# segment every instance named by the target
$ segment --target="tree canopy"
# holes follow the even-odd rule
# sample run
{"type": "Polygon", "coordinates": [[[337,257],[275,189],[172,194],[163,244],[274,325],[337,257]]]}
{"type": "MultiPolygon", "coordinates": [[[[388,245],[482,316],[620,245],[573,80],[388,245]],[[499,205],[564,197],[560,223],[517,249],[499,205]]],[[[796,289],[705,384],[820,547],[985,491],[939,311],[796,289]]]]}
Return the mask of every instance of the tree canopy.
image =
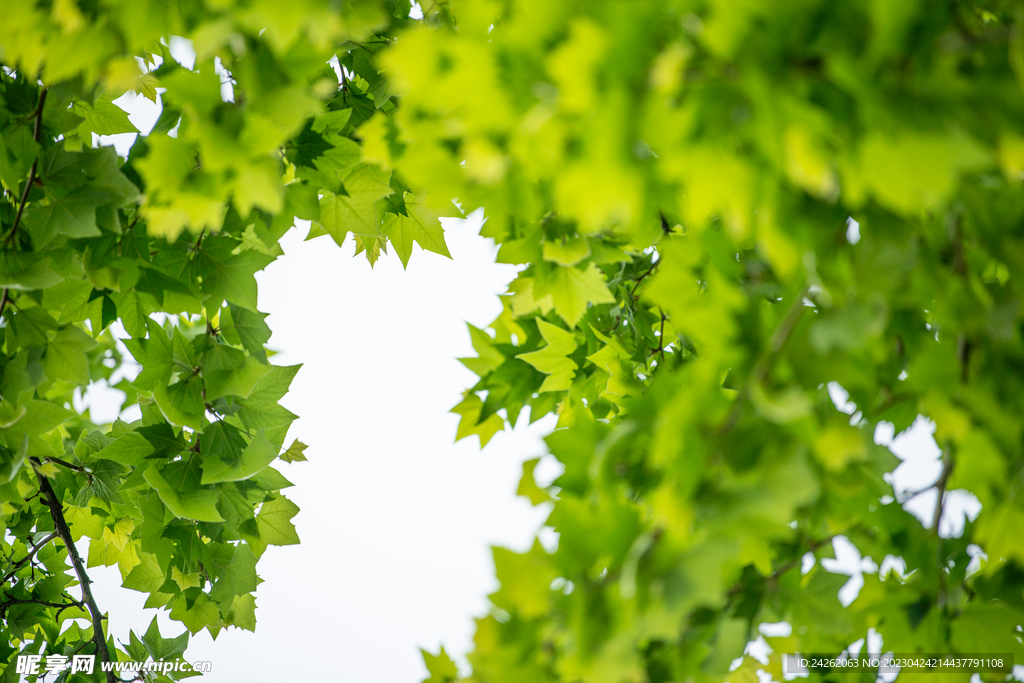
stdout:
{"type": "MultiPolygon", "coordinates": [[[[298,542],[286,480],[271,463],[303,459],[304,446],[285,439],[293,415],[278,404],[297,368],[272,365],[253,275],[280,255],[278,240],[299,219],[312,220],[309,238],[353,239],[371,264],[391,249],[407,266],[414,244],[447,256],[438,217],[483,207],[500,262],[522,265],[489,329],[469,328],[477,356],[462,360],[479,378],[456,407],[459,438],[477,435],[482,445],[508,424],[558,415],[546,445],[565,470],[551,485],[539,485],[527,461],[519,493],[549,506],[558,547],[493,551],[499,588],[478,625],[470,677],[481,682],[757,681],[759,669],[780,681],[782,653],[839,653],[873,629],[895,653],[1024,653],[1023,339],[1024,257],[1024,15],[1018,2],[812,0],[794,3],[709,0],[464,0],[440,2],[104,2],[14,0],[0,31],[0,223],[3,337],[0,415],[0,503],[6,531],[0,547],[1,680],[13,680],[16,654],[92,652],[109,659],[178,657],[188,638],[164,638],[154,626],[121,645],[105,638],[84,565],[119,565],[127,588],[142,591],[191,631],[255,627],[256,563],[268,546],[298,542]],[[872,437],[882,421],[904,430],[921,413],[935,422],[942,474],[924,491],[893,490],[894,455],[872,437]],[[99,426],[71,400],[90,381],[123,377],[124,347],[143,370],[118,384],[142,419],[99,426]],[[135,131],[114,100],[129,90],[163,103],[161,118],[123,160],[93,137],[135,131]],[[889,570],[870,576],[847,607],[836,596],[846,578],[821,566],[839,535],[889,570]],[[941,530],[951,491],[969,492],[982,506],[958,536],[941,530]],[[743,653],[763,623],[789,622],[791,635],[770,637],[768,665],[743,653]],[[197,63],[185,69],[167,51],[172,35],[192,40],[197,63]],[[851,418],[829,399],[828,384],[842,385],[857,408],[851,418]],[[904,506],[919,495],[935,501],[924,522],[904,506]],[[71,543],[90,538],[86,562],[71,543]]],[[[433,683],[462,676],[444,650],[424,656],[433,683]]],[[[930,674],[967,681],[970,670],[930,674]]]]}

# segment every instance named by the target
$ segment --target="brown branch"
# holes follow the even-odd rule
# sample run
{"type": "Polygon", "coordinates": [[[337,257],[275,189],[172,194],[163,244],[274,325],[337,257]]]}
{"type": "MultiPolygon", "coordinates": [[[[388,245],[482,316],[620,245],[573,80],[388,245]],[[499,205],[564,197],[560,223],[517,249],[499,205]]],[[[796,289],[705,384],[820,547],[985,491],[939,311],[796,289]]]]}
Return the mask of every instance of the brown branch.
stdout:
{"type": "Polygon", "coordinates": [[[35,546],[31,546],[29,553],[25,557],[11,565],[11,570],[0,579],[0,586],[7,582],[23,565],[31,560],[39,550],[56,537],[57,533],[52,533],[35,546]]]}
{"type": "Polygon", "coordinates": [[[956,347],[956,355],[961,367],[961,382],[966,384],[969,379],[969,375],[970,357],[972,349],[972,342],[966,338],[965,334],[962,332],[958,335],[956,347]]]}
{"type": "Polygon", "coordinates": [[[58,608],[62,611],[70,607],[82,607],[82,601],[73,601],[66,603],[57,603],[33,599],[8,599],[0,603],[0,619],[4,618],[8,607],[19,604],[37,604],[48,607],[58,608]]]}
{"type": "Polygon", "coordinates": [[[935,488],[936,484],[932,484],[927,487],[914,491],[906,491],[902,494],[902,498],[897,501],[902,505],[903,505],[920,495],[935,488]]]}
{"type": "MultiPolygon", "coordinates": [[[[36,470],[42,500],[49,508],[57,533],[65,545],[82,589],[82,602],[88,607],[93,623],[93,636],[99,660],[110,665],[111,661],[104,634],[103,623],[104,617],[92,594],[91,582],[74,542],[69,528],[63,514],[63,506],[48,479],[36,470]]],[[[107,683],[117,683],[115,675],[112,671],[106,671],[107,683]]],[[[38,459],[32,458],[34,465],[38,466],[40,463],[38,459]]]]}
{"type": "MultiPolygon", "coordinates": [[[[770,587],[774,587],[782,576],[786,573],[802,563],[803,555],[799,559],[790,561],[781,565],[770,575],[765,578],[770,587]]],[[[813,542],[808,545],[808,552],[815,552],[822,547],[831,543],[839,534],[834,534],[823,539],[813,542]]]]}
{"type": "Polygon", "coordinates": [[[0,298],[0,320],[2,320],[4,310],[9,301],[9,289],[5,287],[0,298]]]}
{"type": "Polygon", "coordinates": [[[657,261],[653,262],[651,266],[642,274],[637,279],[630,292],[630,297],[635,299],[637,289],[644,279],[649,276],[660,263],[660,257],[657,261]]]}
{"type": "Polygon", "coordinates": [[[938,495],[934,510],[932,527],[936,535],[936,557],[939,587],[936,596],[936,604],[939,609],[945,609],[947,597],[946,570],[943,555],[943,540],[939,532],[939,527],[944,510],[944,498],[947,484],[952,468],[952,458],[948,444],[943,450],[943,468],[936,486],[938,495]]]}
{"type": "MultiPolygon", "coordinates": [[[[774,588],[781,577],[801,564],[803,556],[802,554],[799,558],[788,561],[780,565],[770,574],[764,579],[769,588],[774,588]]],[[[853,529],[849,529],[845,532],[837,533],[820,540],[814,541],[808,544],[808,552],[813,552],[830,543],[838,536],[842,533],[848,533],[853,529]]],[[[742,582],[738,582],[727,591],[727,596],[731,597],[743,591],[744,584],[742,582]]]]}
{"type": "Polygon", "coordinates": [[[661,316],[659,338],[659,346],[658,351],[660,355],[660,360],[661,364],[664,364],[665,341],[664,330],[666,319],[665,311],[661,311],[661,316]]]}
{"type": "Polygon", "coordinates": [[[46,457],[47,462],[51,462],[72,470],[79,472],[88,474],[88,471],[83,467],[75,465],[64,460],[60,458],[54,457],[46,457]]]}
{"type": "Polygon", "coordinates": [[[201,246],[206,230],[205,226],[201,231],[196,240],[192,246],[189,251],[189,256],[190,260],[194,259],[196,253],[201,246]]]}
{"type": "Polygon", "coordinates": [[[951,473],[952,467],[952,461],[948,447],[943,452],[943,468],[939,478],[934,487],[937,488],[938,496],[933,514],[932,528],[938,535],[938,529],[944,510],[944,496],[948,479],[951,473]]]}
{"type": "MultiPolygon", "coordinates": [[[[7,245],[12,241],[17,232],[27,201],[31,188],[35,182],[38,162],[38,154],[31,167],[28,180],[23,191],[15,218],[12,227],[5,237],[4,241],[7,245]]],[[[48,89],[44,88],[41,93],[39,101],[34,115],[35,119],[33,139],[37,144],[40,138],[42,123],[42,118],[43,110],[48,89]]]]}

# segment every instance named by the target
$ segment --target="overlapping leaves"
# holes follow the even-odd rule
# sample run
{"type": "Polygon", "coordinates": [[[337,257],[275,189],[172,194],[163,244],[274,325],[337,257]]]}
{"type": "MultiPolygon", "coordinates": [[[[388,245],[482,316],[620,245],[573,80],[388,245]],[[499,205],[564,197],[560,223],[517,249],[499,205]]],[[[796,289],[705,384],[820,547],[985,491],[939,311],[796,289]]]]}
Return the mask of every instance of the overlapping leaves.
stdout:
{"type": "Polygon", "coordinates": [[[250,7],[246,4],[172,8],[146,2],[96,6],[67,2],[41,8],[28,1],[8,7],[0,47],[0,174],[5,200],[0,207],[0,311],[4,331],[0,377],[0,511],[6,530],[0,545],[0,679],[16,680],[15,655],[94,652],[102,659],[181,657],[189,636],[164,640],[155,626],[119,645],[104,634],[91,598],[75,586],[91,566],[118,566],[126,588],[147,593],[147,606],[163,608],[193,634],[205,628],[214,636],[227,626],[254,630],[257,562],[269,546],[299,543],[293,519],[300,510],[281,492],[291,485],[273,463],[304,461],[305,445],[285,439],[295,416],[279,404],[299,367],[276,367],[267,356],[270,331],[259,311],[255,275],[282,253],[277,241],[300,218],[341,243],[349,232],[373,263],[390,238],[405,266],[415,243],[447,257],[437,211],[421,207],[394,172],[362,159],[356,128],[377,112],[393,112],[396,106],[374,55],[408,19],[410,3],[366,1],[337,7],[316,3],[250,7]],[[137,138],[126,161],[95,137],[139,132],[116,102],[129,89],[162,107],[153,132],[137,138]],[[102,379],[125,393],[121,420],[101,425],[76,409],[83,387],[102,379]],[[194,65],[181,66],[166,45],[187,37],[195,51],[194,65]],[[68,556],[68,543],[88,538],[88,557],[68,556]]]}

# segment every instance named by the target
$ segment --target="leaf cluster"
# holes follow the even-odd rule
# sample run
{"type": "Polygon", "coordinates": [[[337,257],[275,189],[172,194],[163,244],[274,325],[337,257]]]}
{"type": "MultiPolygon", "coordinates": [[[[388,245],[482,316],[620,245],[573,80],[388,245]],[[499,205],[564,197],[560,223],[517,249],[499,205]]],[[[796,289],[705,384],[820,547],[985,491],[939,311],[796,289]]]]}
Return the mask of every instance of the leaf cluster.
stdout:
{"type": "MultiPolygon", "coordinates": [[[[781,653],[843,651],[874,628],[890,652],[1022,652],[1024,566],[1021,438],[1022,164],[1020,15],[1010,3],[820,2],[801,3],[465,1],[453,9],[448,25],[416,27],[382,57],[403,104],[389,119],[397,141],[386,160],[410,182],[489,213],[483,233],[500,245],[498,260],[523,267],[502,298],[503,312],[488,329],[469,328],[477,357],[462,360],[480,378],[453,410],[461,417],[458,436],[487,440],[519,419],[558,415],[546,447],[563,471],[552,482],[535,480],[536,459],[526,463],[519,493],[547,507],[557,542],[519,553],[494,549],[499,588],[490,614],[478,620],[471,681],[754,681],[761,670],[782,681],[781,653]],[[934,421],[941,455],[934,483],[923,491],[894,490],[892,473],[899,461],[873,438],[883,422],[903,431],[921,414],[934,421]],[[854,602],[845,606],[836,595],[849,577],[826,570],[838,535],[874,561],[854,602]],[[770,635],[767,665],[743,653],[765,624],[788,623],[790,636],[770,635]],[[953,494],[979,501],[982,512],[959,527],[947,508],[953,494]],[[828,387],[845,389],[854,410],[839,411],[828,387]]],[[[426,659],[434,681],[456,677],[445,653],[426,659]]]]}
{"type": "MultiPolygon", "coordinates": [[[[194,634],[205,628],[215,637],[226,626],[254,630],[258,561],[269,546],[299,543],[293,520],[300,509],[283,494],[292,484],[274,465],[305,461],[305,445],[286,437],[295,416],[280,404],[299,366],[277,366],[267,348],[271,333],[258,306],[256,274],[282,254],[278,240],[299,220],[313,221],[312,235],[331,234],[340,245],[350,231],[372,264],[389,241],[406,265],[414,243],[448,256],[437,213],[422,206],[397,175],[364,159],[356,130],[370,118],[397,108],[387,80],[376,66],[376,55],[409,21],[409,2],[213,4],[18,2],[6,9],[0,44],[0,319],[0,518],[0,681],[16,681],[15,657],[25,654],[97,654],[96,680],[104,679],[99,661],[181,657],[189,635],[164,640],[155,626],[119,645],[108,637],[103,612],[89,591],[88,568],[117,565],[126,588],[147,593],[146,607],[162,608],[194,634]],[[124,394],[120,418],[109,424],[95,423],[80,397],[96,381],[124,394]],[[131,96],[150,98],[162,112],[152,131],[143,136],[118,103],[131,96]],[[101,136],[137,134],[124,160],[101,136]],[[175,60],[168,45],[188,39],[196,60],[184,65],[175,60]],[[88,538],[88,556],[80,558],[74,544],[88,538]]],[[[187,675],[168,671],[159,681],[187,675]]],[[[49,673],[68,681],[67,670],[49,673]]]]}

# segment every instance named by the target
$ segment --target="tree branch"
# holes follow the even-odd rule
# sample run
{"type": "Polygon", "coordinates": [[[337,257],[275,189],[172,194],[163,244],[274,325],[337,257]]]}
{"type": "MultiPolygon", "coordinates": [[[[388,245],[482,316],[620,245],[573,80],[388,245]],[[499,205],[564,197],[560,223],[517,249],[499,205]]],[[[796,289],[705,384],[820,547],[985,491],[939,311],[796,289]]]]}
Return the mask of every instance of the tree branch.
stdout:
{"type": "Polygon", "coordinates": [[[660,361],[662,365],[664,363],[665,341],[664,332],[664,328],[666,320],[666,315],[662,309],[660,316],[659,348],[656,350],[660,355],[660,361]]]}
{"type": "Polygon", "coordinates": [[[660,263],[661,259],[660,258],[656,261],[654,261],[648,269],[636,279],[635,283],[630,292],[630,298],[636,298],[636,292],[643,280],[651,274],[660,263]]]}
{"type": "Polygon", "coordinates": [[[0,298],[0,320],[2,320],[4,310],[6,306],[9,301],[9,289],[5,287],[0,298]]]}
{"type": "Polygon", "coordinates": [[[899,504],[903,505],[920,495],[936,487],[935,483],[924,488],[913,491],[906,491],[902,494],[902,498],[898,499],[899,504]]]}
{"type": "Polygon", "coordinates": [[[0,580],[0,586],[7,582],[24,564],[30,561],[37,554],[39,550],[56,537],[58,533],[54,532],[46,537],[43,541],[32,547],[26,556],[12,565],[10,570],[0,580]]]}
{"type": "MultiPolygon", "coordinates": [[[[104,634],[103,623],[103,615],[92,594],[90,585],[91,581],[72,538],[71,533],[63,514],[63,506],[48,479],[36,470],[36,474],[42,495],[41,499],[49,508],[57,533],[65,545],[82,589],[82,602],[87,606],[92,618],[93,626],[93,637],[100,661],[109,664],[111,661],[104,634]]],[[[116,683],[116,678],[112,671],[106,671],[107,683],[116,683]]],[[[37,467],[40,463],[39,459],[33,458],[33,462],[37,467]]]]}
{"type": "Polygon", "coordinates": [[[939,479],[934,486],[937,489],[938,495],[933,514],[932,528],[938,535],[939,524],[943,515],[944,497],[946,487],[952,468],[952,461],[948,447],[943,450],[943,468],[941,473],[939,479]]]}
{"type": "MultiPolygon", "coordinates": [[[[770,588],[774,588],[781,577],[801,564],[803,556],[803,555],[794,560],[788,561],[778,566],[772,573],[765,577],[765,583],[770,588]]],[[[837,533],[816,541],[809,543],[807,552],[815,552],[822,547],[832,542],[835,538],[843,533],[848,533],[853,529],[849,529],[844,532],[837,533]]],[[[727,591],[727,596],[731,597],[742,592],[744,585],[742,581],[737,583],[727,591]]]]}
{"type": "Polygon", "coordinates": [[[75,465],[64,460],[60,458],[54,457],[46,457],[47,462],[51,462],[72,470],[83,473],[87,473],[87,470],[83,467],[75,465]]]}
{"type": "MultiPolygon", "coordinates": [[[[38,154],[31,167],[28,180],[23,191],[15,218],[12,227],[5,237],[4,242],[9,244],[17,232],[27,201],[31,188],[35,181],[38,162],[38,154]]],[[[41,93],[39,101],[35,113],[35,122],[33,135],[33,139],[37,144],[40,138],[42,122],[42,114],[48,89],[44,88],[41,93]]]]}
{"type": "MultiPolygon", "coordinates": [[[[774,587],[782,576],[786,573],[802,563],[803,555],[799,559],[790,561],[781,565],[770,575],[766,578],[766,582],[769,586],[774,587]]],[[[814,541],[808,545],[808,552],[815,552],[822,547],[831,543],[839,534],[837,533],[820,540],[814,541]]]]}
{"type": "Polygon", "coordinates": [[[71,607],[82,607],[81,601],[73,601],[66,603],[57,603],[33,599],[8,599],[0,603],[0,620],[5,616],[7,608],[13,605],[22,604],[37,604],[48,607],[58,608],[61,610],[71,607]]]}
{"type": "Polygon", "coordinates": [[[948,443],[943,450],[943,468],[936,486],[938,495],[934,510],[932,527],[936,536],[936,557],[939,586],[936,597],[936,601],[938,609],[945,610],[947,595],[946,570],[943,554],[943,540],[939,532],[939,527],[944,510],[944,497],[948,480],[952,469],[952,459],[948,443]]]}

